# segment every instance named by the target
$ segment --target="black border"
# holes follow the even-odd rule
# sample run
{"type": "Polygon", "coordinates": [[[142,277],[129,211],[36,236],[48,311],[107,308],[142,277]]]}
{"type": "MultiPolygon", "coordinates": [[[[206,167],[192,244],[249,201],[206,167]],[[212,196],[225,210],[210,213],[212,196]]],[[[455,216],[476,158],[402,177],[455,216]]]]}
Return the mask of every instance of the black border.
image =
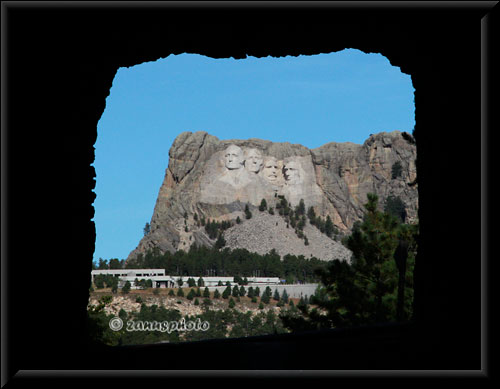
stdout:
{"type": "MultiPolygon", "coordinates": [[[[85,377],[121,377],[119,370],[128,370],[127,381],[142,375],[134,369],[171,369],[163,374],[179,377],[238,376],[290,376],[289,371],[273,373],[265,369],[291,370],[332,369],[327,372],[302,372],[301,376],[357,377],[404,376],[492,377],[486,361],[486,237],[481,230],[482,269],[480,269],[476,225],[479,178],[485,180],[486,148],[492,145],[490,130],[495,122],[490,102],[495,89],[493,38],[498,12],[495,2],[415,2],[213,3],[99,3],[37,3],[3,2],[2,15],[2,385],[15,375],[9,386],[35,379],[81,380],[85,377]],[[277,56],[337,51],[347,47],[381,53],[411,76],[416,90],[416,108],[420,214],[422,229],[416,323],[402,326],[381,326],[285,336],[118,349],[97,349],[85,340],[84,309],[88,296],[87,285],[89,281],[95,231],[93,224],[92,160],[97,127],[117,66],[128,66],[183,52],[193,52],[214,57],[277,56]],[[483,54],[483,121],[479,130],[479,49],[483,54]],[[63,286],[48,286],[42,276],[49,270],[52,278],[64,280],[68,273],[78,274],[63,286]],[[481,167],[472,151],[476,132],[482,134],[481,167]],[[65,313],[64,319],[52,317],[48,300],[65,313]],[[199,356],[188,367],[172,356],[199,356]],[[324,347],[332,352],[328,361],[313,351],[324,347]],[[463,229],[464,239],[457,239],[456,228],[463,229]]],[[[482,212],[487,199],[485,182],[482,182],[482,212]]]]}

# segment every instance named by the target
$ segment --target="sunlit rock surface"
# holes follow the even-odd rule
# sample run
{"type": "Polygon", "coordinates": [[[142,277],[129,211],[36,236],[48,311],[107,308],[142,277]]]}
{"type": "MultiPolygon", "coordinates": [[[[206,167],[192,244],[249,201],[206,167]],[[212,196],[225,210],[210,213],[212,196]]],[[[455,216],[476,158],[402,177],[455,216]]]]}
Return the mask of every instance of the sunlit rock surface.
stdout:
{"type": "Polygon", "coordinates": [[[181,249],[187,251],[192,244],[212,246],[216,240],[210,240],[200,220],[235,221],[238,216],[243,222],[226,230],[229,248],[239,247],[262,253],[275,249],[281,256],[287,253],[328,260],[348,257],[343,245],[320,232],[308,222],[304,233],[310,241],[307,247],[304,241],[288,229],[281,216],[266,214],[259,227],[255,219],[245,220],[244,208],[247,203],[255,216],[263,198],[269,207],[274,207],[283,195],[295,208],[303,198],[307,210],[313,206],[317,216],[329,217],[341,233],[348,234],[355,221],[362,219],[368,192],[379,196],[381,210],[388,195],[399,196],[406,206],[407,221],[414,221],[417,215],[418,197],[416,179],[416,148],[409,135],[396,131],[371,135],[362,145],[351,143],[328,143],[316,149],[309,149],[299,144],[279,143],[258,139],[236,140],[221,140],[205,132],[182,132],[175,140],[169,151],[169,164],[162,183],[150,223],[150,231],[130,254],[128,260],[154,247],[171,252],[181,249]],[[402,166],[401,173],[397,178],[392,178],[392,167],[398,160],[402,166]],[[280,237],[287,240],[287,245],[277,243],[280,237]],[[266,235],[274,239],[263,239],[266,235]]]}

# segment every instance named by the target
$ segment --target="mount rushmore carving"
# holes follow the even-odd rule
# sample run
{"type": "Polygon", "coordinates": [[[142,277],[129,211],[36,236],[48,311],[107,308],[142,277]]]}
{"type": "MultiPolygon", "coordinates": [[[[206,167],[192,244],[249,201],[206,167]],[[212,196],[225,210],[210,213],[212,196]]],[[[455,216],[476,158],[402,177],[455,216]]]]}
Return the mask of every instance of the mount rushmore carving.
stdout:
{"type": "MultiPolygon", "coordinates": [[[[351,143],[328,143],[315,149],[309,149],[299,144],[281,143],[252,138],[245,140],[221,140],[203,131],[193,133],[185,132],[178,135],[169,151],[169,162],[150,222],[150,232],[142,238],[136,249],[131,252],[128,260],[154,247],[162,251],[174,252],[179,249],[187,250],[192,244],[210,246],[215,243],[208,237],[200,223],[200,219],[216,221],[234,221],[239,217],[244,220],[243,210],[247,204],[257,209],[263,198],[271,206],[283,195],[294,208],[303,199],[307,208],[313,207],[316,214],[324,218],[329,217],[340,232],[348,233],[355,222],[363,217],[367,193],[376,193],[382,202],[390,195],[400,197],[405,204],[409,222],[416,218],[418,205],[417,186],[413,185],[416,177],[416,149],[413,142],[408,141],[410,135],[395,131],[371,135],[362,145],[351,143]],[[391,168],[396,161],[402,165],[401,176],[396,179],[392,179],[391,168]]],[[[272,234],[279,236],[287,232],[275,230],[272,234]]],[[[277,229],[282,228],[280,223],[274,223],[277,229]]]]}
{"type": "Polygon", "coordinates": [[[298,204],[302,197],[312,206],[321,204],[321,193],[317,185],[311,158],[296,156],[290,157],[280,160],[272,156],[266,155],[260,150],[255,148],[242,148],[232,143],[226,149],[216,153],[207,161],[206,172],[202,177],[200,183],[201,191],[200,202],[211,204],[228,204],[236,201],[258,205],[262,199],[270,200],[278,195],[283,195],[292,203],[298,204]]]}

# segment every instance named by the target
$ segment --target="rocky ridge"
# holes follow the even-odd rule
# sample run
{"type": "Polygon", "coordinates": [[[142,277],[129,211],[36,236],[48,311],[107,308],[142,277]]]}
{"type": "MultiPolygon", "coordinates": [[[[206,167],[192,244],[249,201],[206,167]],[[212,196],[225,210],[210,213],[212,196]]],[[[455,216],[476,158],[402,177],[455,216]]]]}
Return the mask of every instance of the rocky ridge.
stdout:
{"type": "Polygon", "coordinates": [[[309,149],[301,145],[286,143],[277,143],[259,139],[237,140],[220,140],[204,131],[180,133],[169,150],[169,164],[162,183],[150,223],[150,231],[130,254],[127,261],[155,246],[162,251],[188,250],[192,244],[213,246],[216,239],[210,239],[200,221],[235,221],[238,215],[244,222],[225,231],[224,235],[228,247],[235,248],[239,247],[262,253],[273,248],[283,255],[288,252],[296,255],[313,256],[327,260],[345,254],[344,247],[306,223],[304,231],[310,242],[309,247],[290,230],[278,215],[259,215],[257,208],[263,197],[271,205],[278,195],[285,196],[294,208],[302,198],[307,208],[313,206],[317,216],[329,217],[341,233],[348,234],[354,223],[362,218],[368,193],[375,193],[379,196],[381,210],[388,195],[397,196],[405,203],[408,222],[416,220],[418,205],[415,162],[416,148],[411,135],[397,131],[373,134],[362,144],[332,142],[315,149],[309,149]],[[247,204],[252,208],[255,219],[244,220],[244,209],[247,204]],[[397,162],[401,163],[401,172],[398,177],[392,178],[392,167],[397,162]]]}

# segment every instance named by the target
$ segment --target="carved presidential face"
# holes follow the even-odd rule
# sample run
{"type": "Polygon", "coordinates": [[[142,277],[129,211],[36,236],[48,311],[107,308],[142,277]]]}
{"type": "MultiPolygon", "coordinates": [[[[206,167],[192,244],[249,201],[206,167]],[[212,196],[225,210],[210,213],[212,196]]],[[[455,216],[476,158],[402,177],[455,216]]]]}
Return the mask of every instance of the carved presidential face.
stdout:
{"type": "Polygon", "coordinates": [[[256,149],[250,149],[244,154],[246,154],[245,161],[245,166],[248,170],[252,172],[257,173],[259,172],[262,166],[263,159],[260,151],[256,149]]]}
{"type": "Polygon", "coordinates": [[[239,169],[243,166],[243,152],[241,148],[235,145],[231,145],[225,150],[224,155],[224,159],[226,168],[230,170],[239,169]]]}
{"type": "Polygon", "coordinates": [[[283,169],[284,176],[287,183],[294,184],[299,182],[300,180],[300,166],[297,162],[293,161],[291,161],[286,163],[283,169]]]}
{"type": "Polygon", "coordinates": [[[274,182],[278,180],[279,169],[278,162],[276,158],[268,158],[265,163],[263,171],[264,177],[268,180],[272,182],[274,182]]]}

